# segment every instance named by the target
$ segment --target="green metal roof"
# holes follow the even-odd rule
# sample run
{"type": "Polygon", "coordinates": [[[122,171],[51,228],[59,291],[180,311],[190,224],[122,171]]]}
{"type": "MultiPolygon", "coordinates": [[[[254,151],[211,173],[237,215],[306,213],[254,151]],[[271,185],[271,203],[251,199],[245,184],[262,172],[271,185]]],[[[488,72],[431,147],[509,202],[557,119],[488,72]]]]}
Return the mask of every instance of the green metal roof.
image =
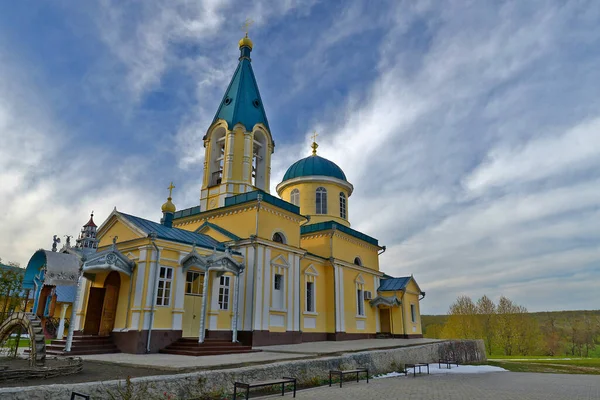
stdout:
{"type": "Polygon", "coordinates": [[[205,222],[193,232],[198,233],[200,233],[205,227],[209,227],[217,231],[233,240],[238,240],[242,239],[240,237],[225,229],[213,223],[206,221],[205,222]]]}
{"type": "Polygon", "coordinates": [[[335,224],[335,229],[340,231],[371,244],[378,246],[378,240],[372,237],[350,228],[335,222],[336,221],[328,221],[307,225],[301,226],[301,234],[306,234],[326,230],[332,230],[335,224]]]}
{"type": "Polygon", "coordinates": [[[230,206],[244,203],[252,201],[256,201],[258,199],[258,195],[262,195],[262,201],[278,207],[295,214],[300,215],[300,211],[299,207],[271,195],[261,190],[257,190],[250,192],[229,197],[225,198],[225,206],[230,206]]]}
{"type": "Polygon", "coordinates": [[[231,80],[214,118],[213,123],[218,119],[222,119],[228,122],[229,130],[238,123],[242,123],[248,131],[252,129],[256,123],[263,123],[270,130],[268,122],[252,67],[249,55],[250,49],[244,46],[238,66],[231,80]]]}
{"type": "Polygon", "coordinates": [[[282,181],[290,180],[290,179],[307,176],[324,176],[333,177],[342,180],[347,181],[346,177],[342,169],[333,162],[317,155],[312,155],[296,162],[290,166],[284,176],[282,181]]]}

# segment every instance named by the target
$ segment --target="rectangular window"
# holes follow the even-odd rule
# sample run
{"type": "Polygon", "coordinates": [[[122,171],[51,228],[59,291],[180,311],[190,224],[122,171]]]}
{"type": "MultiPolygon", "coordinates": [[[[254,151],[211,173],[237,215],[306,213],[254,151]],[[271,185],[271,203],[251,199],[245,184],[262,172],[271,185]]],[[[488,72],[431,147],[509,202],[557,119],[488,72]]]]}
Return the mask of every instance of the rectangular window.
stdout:
{"type": "Polygon", "coordinates": [[[363,291],[362,289],[358,289],[357,292],[357,315],[364,316],[364,306],[363,291]]]}
{"type": "Polygon", "coordinates": [[[184,293],[194,295],[203,295],[204,278],[204,274],[200,272],[196,271],[188,271],[186,277],[186,289],[184,293]]]}
{"type": "Polygon", "coordinates": [[[413,304],[411,304],[411,318],[413,323],[416,323],[416,306],[413,304]]]}
{"type": "Polygon", "coordinates": [[[273,308],[280,310],[283,309],[284,300],[284,276],[280,274],[275,274],[273,284],[273,299],[272,304],[273,308]]]}
{"type": "Polygon", "coordinates": [[[173,268],[169,267],[162,267],[161,265],[159,272],[159,277],[157,285],[157,290],[156,305],[161,306],[170,306],[171,291],[173,276],[173,268]]]}
{"type": "Polygon", "coordinates": [[[219,284],[219,296],[218,300],[219,304],[219,309],[224,310],[228,310],[229,308],[230,276],[221,276],[219,284]]]}
{"type": "Polygon", "coordinates": [[[306,311],[309,312],[315,312],[315,305],[314,286],[314,282],[306,282],[306,311]]]}

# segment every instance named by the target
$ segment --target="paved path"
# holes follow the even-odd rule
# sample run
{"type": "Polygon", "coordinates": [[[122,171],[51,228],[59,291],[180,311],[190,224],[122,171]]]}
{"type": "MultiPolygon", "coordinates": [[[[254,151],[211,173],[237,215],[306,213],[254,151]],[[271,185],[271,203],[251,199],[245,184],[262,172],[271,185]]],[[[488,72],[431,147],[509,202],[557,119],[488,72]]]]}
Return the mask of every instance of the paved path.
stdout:
{"type": "Polygon", "coordinates": [[[422,400],[428,399],[453,400],[566,400],[575,400],[600,399],[600,377],[591,375],[541,374],[533,373],[494,372],[490,373],[455,375],[435,375],[411,377],[401,377],[371,380],[368,385],[365,381],[344,383],[343,388],[335,387],[323,387],[299,391],[297,395],[298,399],[325,399],[330,400],[345,399],[399,399],[422,400]]]}
{"type": "Polygon", "coordinates": [[[298,344],[280,345],[265,346],[253,348],[265,351],[274,352],[282,352],[306,354],[325,354],[362,351],[374,349],[410,346],[441,341],[434,339],[363,339],[359,340],[333,341],[307,342],[298,344]]]}
{"type": "Polygon", "coordinates": [[[122,353],[80,356],[84,359],[112,363],[127,366],[150,367],[177,371],[195,369],[208,369],[218,367],[232,367],[257,363],[261,364],[285,360],[305,358],[312,358],[316,356],[337,353],[363,351],[371,349],[389,348],[409,346],[435,342],[435,339],[366,339],[364,340],[308,342],[292,345],[284,345],[257,347],[261,352],[198,357],[166,354],[130,354],[122,353]]]}

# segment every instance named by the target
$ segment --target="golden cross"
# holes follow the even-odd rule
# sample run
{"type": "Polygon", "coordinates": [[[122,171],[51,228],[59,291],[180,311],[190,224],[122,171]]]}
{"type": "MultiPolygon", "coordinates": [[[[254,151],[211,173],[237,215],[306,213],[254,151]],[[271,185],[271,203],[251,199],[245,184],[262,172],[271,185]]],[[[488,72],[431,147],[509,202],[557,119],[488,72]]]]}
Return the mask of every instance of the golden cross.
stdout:
{"type": "Polygon", "coordinates": [[[173,184],[173,182],[171,182],[169,188],[168,186],[169,192],[169,198],[173,197],[172,196],[172,189],[176,188],[175,187],[173,184]]]}
{"type": "Polygon", "coordinates": [[[314,143],[315,141],[316,143],[316,139],[318,135],[316,132],[317,131],[313,131],[312,139],[314,143]]]}
{"type": "Polygon", "coordinates": [[[248,18],[247,18],[242,26],[241,27],[243,32],[244,30],[247,38],[249,28],[254,22],[252,19],[248,18]]]}

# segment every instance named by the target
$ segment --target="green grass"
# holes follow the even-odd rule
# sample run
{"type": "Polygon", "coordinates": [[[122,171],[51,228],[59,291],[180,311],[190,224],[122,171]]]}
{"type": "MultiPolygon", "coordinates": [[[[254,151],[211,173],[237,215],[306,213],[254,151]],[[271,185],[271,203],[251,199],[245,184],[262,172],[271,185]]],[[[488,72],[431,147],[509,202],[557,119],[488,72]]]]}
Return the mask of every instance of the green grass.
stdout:
{"type": "Polygon", "coordinates": [[[512,359],[506,360],[490,359],[488,363],[491,365],[498,366],[514,372],[527,372],[550,373],[583,374],[587,374],[600,375],[600,358],[578,358],[574,359],[556,358],[535,359],[535,357],[519,360],[517,356],[512,359]]]}

